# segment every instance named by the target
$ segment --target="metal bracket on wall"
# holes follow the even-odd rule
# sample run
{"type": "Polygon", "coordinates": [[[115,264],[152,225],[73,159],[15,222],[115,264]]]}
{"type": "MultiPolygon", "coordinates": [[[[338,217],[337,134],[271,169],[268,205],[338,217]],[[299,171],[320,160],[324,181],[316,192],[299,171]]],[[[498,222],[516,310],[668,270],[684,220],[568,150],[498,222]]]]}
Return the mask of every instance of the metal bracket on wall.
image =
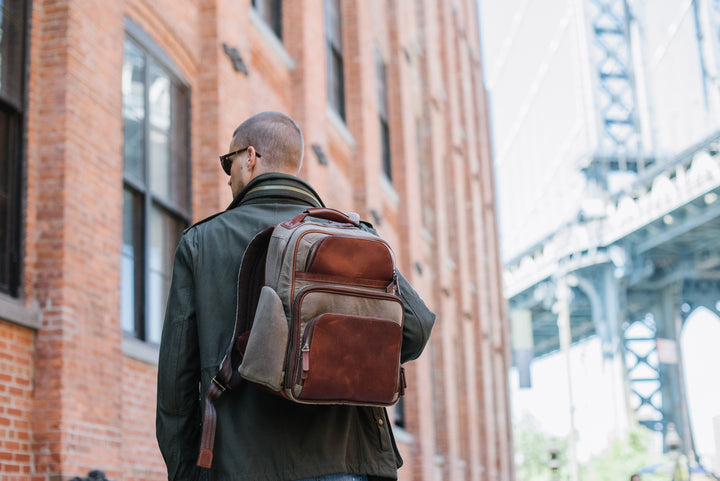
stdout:
{"type": "Polygon", "coordinates": [[[328,159],[322,148],[319,144],[315,143],[313,143],[311,147],[317,158],[319,164],[325,166],[329,164],[328,159]]]}
{"type": "Polygon", "coordinates": [[[232,63],[233,67],[236,72],[240,72],[248,76],[249,72],[247,66],[243,60],[238,49],[227,44],[223,42],[222,46],[225,53],[230,59],[232,63]]]}

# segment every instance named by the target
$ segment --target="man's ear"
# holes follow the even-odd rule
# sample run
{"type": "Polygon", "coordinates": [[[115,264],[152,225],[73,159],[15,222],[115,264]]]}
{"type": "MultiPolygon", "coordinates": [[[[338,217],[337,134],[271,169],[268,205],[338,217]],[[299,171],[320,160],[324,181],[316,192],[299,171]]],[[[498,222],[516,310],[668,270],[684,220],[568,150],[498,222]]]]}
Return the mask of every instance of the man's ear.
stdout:
{"type": "Polygon", "coordinates": [[[247,161],[248,169],[251,173],[255,168],[257,163],[257,157],[256,152],[253,146],[249,146],[247,149],[248,153],[247,161]]]}

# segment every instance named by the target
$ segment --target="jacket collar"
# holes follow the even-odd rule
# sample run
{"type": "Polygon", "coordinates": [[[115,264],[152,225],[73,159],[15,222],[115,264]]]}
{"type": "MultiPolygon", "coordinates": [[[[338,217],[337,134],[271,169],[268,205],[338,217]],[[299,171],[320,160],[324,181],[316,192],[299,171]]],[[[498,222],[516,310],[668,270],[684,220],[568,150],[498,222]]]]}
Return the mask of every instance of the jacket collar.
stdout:
{"type": "Polygon", "coordinates": [[[265,173],[251,180],[233,200],[227,208],[228,211],[244,203],[265,203],[269,201],[305,204],[315,207],[325,207],[320,197],[310,184],[296,176],[280,173],[265,173]]]}

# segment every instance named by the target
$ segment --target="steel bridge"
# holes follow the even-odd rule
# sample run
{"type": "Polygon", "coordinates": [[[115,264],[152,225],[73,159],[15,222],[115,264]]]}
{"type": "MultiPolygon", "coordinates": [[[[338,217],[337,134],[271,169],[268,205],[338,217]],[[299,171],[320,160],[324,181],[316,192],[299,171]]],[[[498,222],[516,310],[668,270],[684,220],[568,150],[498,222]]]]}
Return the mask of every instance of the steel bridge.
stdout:
{"type": "MultiPolygon", "coordinates": [[[[582,0],[590,45],[596,113],[599,118],[596,151],[576,165],[588,181],[586,208],[578,209],[578,216],[508,261],[504,265],[505,292],[509,302],[513,334],[529,329],[523,348],[530,348],[530,356],[514,358],[521,371],[534,358],[562,348],[563,327],[570,343],[596,334],[602,341],[604,357],[621,360],[628,405],[635,410],[638,420],[652,429],[665,433],[672,422],[680,433],[687,453],[693,448],[684,396],[682,366],[678,341],[684,321],[699,306],[717,312],[720,304],[720,130],[672,155],[659,155],[655,147],[652,110],[645,102],[644,68],[651,60],[637,48],[641,2],[625,0],[582,0]],[[611,187],[612,176],[626,173],[631,180],[620,189],[611,187]],[[568,326],[558,325],[562,312],[568,312],[568,326]]],[[[694,19],[704,101],[709,115],[717,119],[719,93],[717,67],[720,63],[720,1],[688,1],[682,15],[690,15],[694,19]]]]}

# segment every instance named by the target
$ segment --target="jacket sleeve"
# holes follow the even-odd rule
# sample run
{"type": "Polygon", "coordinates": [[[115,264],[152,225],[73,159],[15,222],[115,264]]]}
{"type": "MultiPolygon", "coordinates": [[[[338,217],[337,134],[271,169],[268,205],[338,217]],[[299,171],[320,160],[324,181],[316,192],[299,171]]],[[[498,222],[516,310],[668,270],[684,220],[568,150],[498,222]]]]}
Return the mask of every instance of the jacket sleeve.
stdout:
{"type": "MultiPolygon", "coordinates": [[[[403,302],[405,315],[403,333],[403,338],[401,352],[401,362],[404,363],[418,358],[422,352],[428,340],[436,318],[435,314],[429,310],[424,302],[401,273],[398,272],[398,280],[399,296],[403,302]]],[[[360,226],[362,229],[372,233],[377,236],[377,232],[371,224],[367,222],[361,221],[360,226]]]]}
{"type": "Polygon", "coordinates": [[[405,362],[416,359],[420,356],[429,338],[436,317],[434,313],[430,311],[417,293],[402,275],[398,272],[399,296],[403,302],[405,314],[401,355],[401,362],[405,362]]]}
{"type": "Polygon", "coordinates": [[[158,372],[156,426],[156,434],[159,446],[167,466],[168,479],[172,481],[197,480],[198,469],[195,465],[198,455],[200,431],[200,397],[199,393],[200,367],[195,309],[191,249],[187,236],[184,236],[176,251],[171,284],[164,321],[159,353],[158,372]]]}

